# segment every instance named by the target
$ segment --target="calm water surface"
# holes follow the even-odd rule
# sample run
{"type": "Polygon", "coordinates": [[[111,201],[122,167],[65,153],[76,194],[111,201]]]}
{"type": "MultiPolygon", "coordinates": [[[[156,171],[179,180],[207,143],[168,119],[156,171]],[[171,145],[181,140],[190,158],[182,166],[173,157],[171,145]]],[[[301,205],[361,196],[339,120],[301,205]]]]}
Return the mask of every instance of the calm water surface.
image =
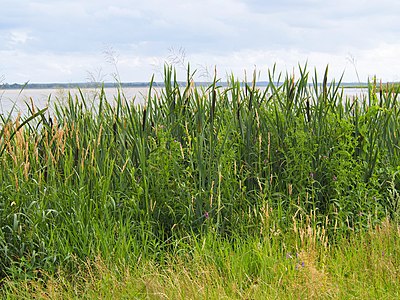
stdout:
{"type": "MultiPolygon", "coordinates": [[[[11,90],[12,89],[4,90],[0,90],[0,113],[6,114],[10,112],[15,104],[14,115],[21,111],[22,115],[28,111],[26,103],[31,103],[31,98],[35,106],[40,109],[48,106],[50,109],[57,101],[65,101],[69,91],[72,95],[80,97],[78,89],[37,89],[11,90]]],[[[123,88],[123,92],[127,100],[136,104],[143,104],[147,97],[148,91],[148,87],[141,87],[139,88],[123,88]]],[[[85,99],[97,99],[101,89],[92,89],[81,89],[85,99]]],[[[364,95],[367,93],[367,89],[344,89],[344,94],[350,97],[364,95]]],[[[119,92],[116,88],[105,88],[106,99],[112,102],[119,92]]],[[[161,91],[161,88],[153,88],[152,93],[161,91]]]]}
{"type": "MultiPolygon", "coordinates": [[[[9,113],[15,104],[14,113],[21,111],[22,114],[28,111],[26,104],[32,101],[37,108],[52,107],[57,102],[61,102],[66,101],[69,92],[75,97],[81,98],[78,89],[37,89],[11,90],[13,89],[3,90],[0,89],[0,113],[9,113]]],[[[141,88],[124,88],[123,91],[127,100],[136,104],[144,103],[148,93],[148,88],[145,87],[141,88]]],[[[99,99],[100,89],[89,88],[91,89],[81,89],[85,99],[91,99],[89,100],[99,99]]],[[[118,94],[118,90],[115,88],[104,88],[107,101],[113,101],[118,94]]]]}

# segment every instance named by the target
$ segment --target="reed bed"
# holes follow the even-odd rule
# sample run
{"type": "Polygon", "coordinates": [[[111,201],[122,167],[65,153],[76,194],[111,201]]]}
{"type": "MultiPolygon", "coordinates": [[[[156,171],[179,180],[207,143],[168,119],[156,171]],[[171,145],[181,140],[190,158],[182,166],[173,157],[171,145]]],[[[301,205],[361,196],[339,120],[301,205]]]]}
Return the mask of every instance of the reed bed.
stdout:
{"type": "Polygon", "coordinates": [[[311,79],[306,67],[299,67],[299,76],[275,74],[275,69],[269,71],[268,86],[264,89],[258,88],[256,73],[250,83],[240,82],[232,75],[226,87],[216,78],[208,87],[196,86],[189,70],[186,86],[179,86],[174,68],[165,66],[165,87],[159,93],[150,86],[145,105],[135,105],[133,99],[126,99],[122,89],[114,99],[106,99],[103,90],[91,100],[82,95],[59,99],[51,113],[28,103],[29,115],[15,117],[1,117],[0,146],[0,261],[2,278],[41,278],[45,273],[55,274],[61,270],[73,273],[80,269],[82,263],[100,256],[107,263],[130,264],[147,258],[158,264],[177,251],[183,240],[199,239],[210,234],[233,245],[239,240],[256,237],[262,242],[272,235],[296,234],[293,240],[300,242],[304,229],[327,237],[319,242],[329,248],[355,232],[366,232],[388,218],[397,223],[400,211],[399,138],[399,88],[379,85],[373,79],[365,97],[344,97],[339,82],[328,82],[328,67],[320,83],[316,73],[311,79]]]}

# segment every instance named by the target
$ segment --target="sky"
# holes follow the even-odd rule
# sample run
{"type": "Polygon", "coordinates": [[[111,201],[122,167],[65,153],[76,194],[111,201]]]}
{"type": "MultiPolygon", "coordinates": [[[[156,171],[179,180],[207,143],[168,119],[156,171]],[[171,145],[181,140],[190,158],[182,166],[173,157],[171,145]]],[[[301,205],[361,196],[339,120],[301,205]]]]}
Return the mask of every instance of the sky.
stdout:
{"type": "Polygon", "coordinates": [[[268,81],[268,72],[275,64],[277,72],[298,74],[298,66],[306,65],[311,77],[315,69],[322,79],[325,68],[329,65],[329,80],[338,79],[343,75],[344,82],[364,82],[374,76],[385,81],[400,81],[400,0],[345,0],[328,1],[306,0],[299,1],[291,0],[166,0],[115,0],[111,1],[99,0],[0,0],[0,83],[47,83],[60,82],[64,83],[98,81],[112,82],[117,79],[123,82],[147,82],[154,75],[156,81],[161,81],[164,63],[175,65],[179,79],[185,79],[187,64],[192,71],[196,70],[195,79],[201,81],[211,80],[216,69],[218,78],[225,79],[232,74],[239,80],[251,75],[255,69],[260,81],[268,81]]]}

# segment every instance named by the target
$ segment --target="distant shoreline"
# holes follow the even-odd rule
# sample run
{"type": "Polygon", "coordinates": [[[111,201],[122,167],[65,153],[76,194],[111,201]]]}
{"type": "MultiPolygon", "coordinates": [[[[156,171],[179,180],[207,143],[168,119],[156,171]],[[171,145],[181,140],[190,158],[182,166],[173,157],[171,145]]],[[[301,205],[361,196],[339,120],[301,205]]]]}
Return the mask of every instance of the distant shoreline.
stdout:
{"type": "MultiPolygon", "coordinates": [[[[93,82],[88,83],[34,83],[20,84],[16,83],[12,84],[4,84],[0,85],[0,89],[49,89],[63,89],[86,88],[115,88],[119,87],[126,88],[133,88],[137,87],[138,88],[149,87],[151,83],[145,82],[121,83],[109,83],[93,82]]],[[[153,86],[157,86],[157,87],[161,85],[161,83],[153,83],[153,86]]],[[[161,86],[164,86],[163,82],[161,86]]]]}
{"type": "MultiPolygon", "coordinates": [[[[16,83],[10,84],[6,83],[0,85],[0,90],[11,90],[34,89],[63,89],[86,88],[128,88],[144,88],[150,86],[150,82],[135,82],[115,83],[105,82],[107,83],[97,82],[90,82],[88,83],[30,83],[20,84],[16,83]]],[[[340,86],[344,88],[364,88],[368,87],[368,83],[341,83],[340,86]]],[[[151,85],[154,87],[163,87],[165,86],[164,82],[155,82],[151,85]]],[[[196,85],[201,86],[208,86],[213,83],[207,82],[195,82],[196,85]]],[[[258,87],[266,87],[268,84],[268,82],[257,82],[256,85],[258,87]]],[[[226,82],[219,82],[218,85],[222,86],[226,86],[229,84],[226,82]]],[[[178,82],[180,86],[186,86],[187,82],[181,81],[183,82],[178,82]]]]}

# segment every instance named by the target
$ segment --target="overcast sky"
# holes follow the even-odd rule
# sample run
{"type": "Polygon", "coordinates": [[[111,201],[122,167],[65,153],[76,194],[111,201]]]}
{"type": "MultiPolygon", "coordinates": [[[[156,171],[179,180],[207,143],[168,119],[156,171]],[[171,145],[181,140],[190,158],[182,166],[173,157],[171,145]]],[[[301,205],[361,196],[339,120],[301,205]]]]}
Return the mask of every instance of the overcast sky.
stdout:
{"type": "Polygon", "coordinates": [[[400,81],[400,0],[340,0],[334,1],[296,0],[170,0],[166,1],[156,0],[114,0],[110,1],[100,0],[0,0],[0,82],[14,83],[33,82],[62,82],[113,81],[117,70],[120,81],[149,81],[153,73],[160,81],[164,61],[174,61],[183,79],[185,74],[184,68],[179,62],[183,60],[197,70],[197,79],[206,79],[216,66],[219,77],[223,79],[232,72],[239,78],[243,78],[244,70],[251,74],[255,68],[261,73],[260,81],[267,81],[267,72],[276,62],[277,70],[292,72],[300,62],[301,66],[307,62],[311,73],[315,66],[320,74],[329,63],[330,78],[339,78],[344,71],[344,82],[358,82],[357,72],[362,83],[374,75],[386,81],[400,81]]]}

